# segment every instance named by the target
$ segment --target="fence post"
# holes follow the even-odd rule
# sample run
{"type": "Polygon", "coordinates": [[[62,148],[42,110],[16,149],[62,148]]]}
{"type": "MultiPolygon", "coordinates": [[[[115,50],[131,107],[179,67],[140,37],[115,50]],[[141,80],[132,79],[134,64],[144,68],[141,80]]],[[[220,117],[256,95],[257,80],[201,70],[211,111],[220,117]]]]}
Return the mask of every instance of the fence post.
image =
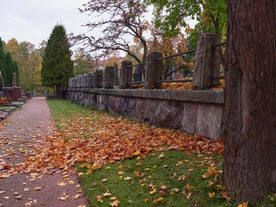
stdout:
{"type": "Polygon", "coordinates": [[[218,77],[220,72],[220,67],[219,52],[218,54],[219,48],[216,49],[213,45],[219,44],[221,40],[220,39],[220,35],[218,34],[206,33],[201,35],[200,35],[197,42],[197,46],[195,56],[195,63],[193,77],[193,87],[196,89],[203,89],[212,87],[218,85],[219,81],[218,79],[214,79],[214,77],[218,77]]]}
{"type": "Polygon", "coordinates": [[[162,53],[156,52],[151,52],[151,53],[147,55],[146,65],[145,70],[145,75],[144,86],[146,89],[150,89],[154,88],[158,89],[162,88],[162,60],[157,60],[160,58],[162,58],[162,53]],[[161,82],[156,82],[159,81],[161,82]]]}
{"type": "Polygon", "coordinates": [[[132,67],[130,67],[132,64],[132,62],[126,60],[121,63],[121,72],[120,77],[121,79],[120,86],[119,86],[121,89],[130,88],[131,86],[130,82],[132,81],[132,67]]]}
{"type": "Polygon", "coordinates": [[[118,73],[119,75],[118,70],[118,64],[114,62],[114,67],[113,65],[114,69],[114,84],[117,85],[119,84],[119,77],[118,73]]]}
{"type": "Polygon", "coordinates": [[[102,88],[103,84],[102,86],[103,80],[103,71],[101,70],[96,70],[96,71],[93,75],[92,87],[95,88],[102,88]]]}
{"type": "Polygon", "coordinates": [[[103,83],[103,87],[107,89],[108,88],[112,89],[113,87],[114,89],[114,67],[112,66],[106,66],[104,70],[104,76],[103,83]]]}

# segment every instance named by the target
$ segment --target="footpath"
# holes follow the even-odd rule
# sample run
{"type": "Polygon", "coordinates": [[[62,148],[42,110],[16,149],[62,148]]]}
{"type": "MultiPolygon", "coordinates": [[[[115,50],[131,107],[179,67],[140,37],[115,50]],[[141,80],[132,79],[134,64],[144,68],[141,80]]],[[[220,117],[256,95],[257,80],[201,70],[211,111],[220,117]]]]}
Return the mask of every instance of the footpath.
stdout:
{"type": "Polygon", "coordinates": [[[13,169],[15,165],[24,162],[25,153],[30,152],[35,142],[39,142],[37,137],[41,137],[41,139],[50,134],[54,125],[45,97],[34,97],[22,106],[22,108],[15,111],[4,121],[4,127],[0,131],[0,207],[78,207],[88,207],[87,199],[84,196],[79,184],[78,179],[76,174],[71,175],[61,171],[56,170],[52,173],[41,174],[32,172],[33,173],[13,173],[13,169]]]}

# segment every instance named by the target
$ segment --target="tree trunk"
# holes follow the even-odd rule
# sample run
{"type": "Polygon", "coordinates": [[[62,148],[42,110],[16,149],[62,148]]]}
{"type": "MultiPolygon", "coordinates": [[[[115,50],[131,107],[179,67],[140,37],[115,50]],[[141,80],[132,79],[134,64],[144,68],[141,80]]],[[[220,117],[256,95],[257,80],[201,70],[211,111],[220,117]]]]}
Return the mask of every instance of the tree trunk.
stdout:
{"type": "Polygon", "coordinates": [[[225,184],[228,191],[236,196],[236,201],[258,201],[267,193],[276,192],[276,63],[275,65],[276,57],[276,0],[227,0],[228,25],[226,55],[226,78],[224,119],[225,123],[225,157],[223,169],[223,175],[225,184]]]}

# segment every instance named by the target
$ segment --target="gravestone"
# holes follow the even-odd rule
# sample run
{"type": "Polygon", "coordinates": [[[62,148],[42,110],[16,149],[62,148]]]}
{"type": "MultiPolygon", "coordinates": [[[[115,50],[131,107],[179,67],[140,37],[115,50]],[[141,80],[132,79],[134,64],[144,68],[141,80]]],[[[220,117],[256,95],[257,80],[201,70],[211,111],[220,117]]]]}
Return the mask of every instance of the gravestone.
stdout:
{"type": "Polygon", "coordinates": [[[3,95],[4,85],[4,79],[2,75],[2,71],[0,71],[0,97],[4,96],[3,95]]]}
{"type": "Polygon", "coordinates": [[[13,73],[12,83],[12,87],[16,87],[16,73],[13,73]]]}

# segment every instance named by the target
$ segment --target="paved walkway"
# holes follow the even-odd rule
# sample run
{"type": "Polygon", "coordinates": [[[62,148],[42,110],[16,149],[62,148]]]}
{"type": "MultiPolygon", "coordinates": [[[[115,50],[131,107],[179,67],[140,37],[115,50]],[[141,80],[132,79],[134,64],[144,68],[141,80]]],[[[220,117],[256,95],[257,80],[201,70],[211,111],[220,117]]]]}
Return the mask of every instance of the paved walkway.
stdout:
{"type": "Polygon", "coordinates": [[[33,147],[34,137],[38,136],[43,137],[50,133],[51,129],[54,125],[48,106],[44,97],[35,97],[30,100],[20,109],[12,113],[5,121],[4,128],[0,130],[0,207],[23,207],[27,206],[42,207],[88,207],[87,201],[82,192],[76,175],[68,175],[63,172],[52,174],[45,174],[43,175],[34,173],[24,174],[13,174],[12,170],[15,165],[24,161],[24,154],[28,148],[33,147]]]}

